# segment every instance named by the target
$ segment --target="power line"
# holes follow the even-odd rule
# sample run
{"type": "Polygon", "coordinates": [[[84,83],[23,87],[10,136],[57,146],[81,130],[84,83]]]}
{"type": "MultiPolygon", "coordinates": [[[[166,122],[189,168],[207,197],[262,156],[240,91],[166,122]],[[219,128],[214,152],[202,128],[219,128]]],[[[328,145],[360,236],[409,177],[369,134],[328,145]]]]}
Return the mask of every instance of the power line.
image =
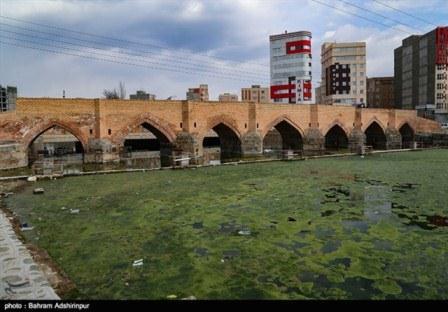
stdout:
{"type": "MultiPolygon", "coordinates": [[[[177,63],[189,65],[193,65],[196,67],[205,67],[203,68],[215,67],[219,69],[228,70],[230,69],[233,72],[237,72],[245,74],[263,74],[266,73],[259,70],[253,70],[249,71],[245,70],[237,69],[228,65],[220,64],[216,65],[212,63],[209,65],[197,63],[201,61],[199,59],[198,62],[189,62],[171,58],[169,61],[172,63],[177,63]]],[[[22,27],[0,22],[0,24],[5,26],[19,29],[23,31],[34,33],[38,33],[46,35],[55,36],[59,36],[59,34],[44,31],[29,29],[31,28],[22,27]]],[[[132,49],[132,52],[127,51],[126,53],[120,52],[121,51],[115,52],[121,54],[146,57],[145,54],[150,54],[159,56],[162,54],[151,51],[142,50],[138,50],[132,49]]],[[[104,46],[110,48],[116,48],[116,47],[101,42],[83,39],[71,36],[63,35],[63,38],[71,39],[82,42],[86,42],[95,45],[104,46]]],[[[59,41],[54,39],[44,38],[41,37],[41,39],[46,40],[51,40],[61,42],[72,45],[75,45],[74,43],[65,41],[59,41]]],[[[3,29],[0,28],[0,30],[25,36],[31,36],[22,33],[14,32],[3,29]]],[[[106,50],[98,48],[89,46],[89,48],[101,50],[106,50]]],[[[87,47],[86,45],[76,44],[77,45],[87,47]]],[[[33,38],[38,36],[32,35],[33,38]]]]}
{"type": "Polygon", "coordinates": [[[57,54],[66,55],[84,58],[92,60],[102,61],[138,67],[154,69],[159,70],[164,70],[181,73],[197,75],[206,76],[215,78],[219,78],[237,81],[252,82],[253,84],[253,80],[240,79],[238,78],[227,76],[221,76],[194,72],[163,68],[165,67],[154,66],[125,62],[114,60],[83,55],[54,50],[47,48],[41,48],[30,45],[19,44],[0,40],[0,44],[1,43],[8,45],[30,49],[57,54]]]}
{"type": "Polygon", "coordinates": [[[338,1],[346,4],[353,7],[369,12],[373,14],[392,21],[398,24],[400,24],[407,27],[416,29],[416,30],[420,31],[420,30],[411,25],[407,24],[397,20],[384,15],[368,9],[364,7],[359,6],[355,4],[345,0],[336,0],[338,1]]]}
{"type": "Polygon", "coordinates": [[[394,7],[384,3],[377,0],[371,0],[383,6],[391,9],[401,13],[408,16],[416,19],[433,26],[437,27],[439,26],[431,22],[419,17],[408,13],[402,10],[398,9],[394,7]]]}
{"type": "Polygon", "coordinates": [[[372,19],[366,17],[352,12],[350,11],[344,10],[337,7],[331,5],[327,3],[317,0],[310,0],[316,3],[320,4],[341,12],[366,20],[372,23],[378,24],[384,27],[388,28],[392,28],[401,32],[413,35],[413,33],[398,28],[394,28],[388,25],[372,19]]]}
{"type": "MultiPolygon", "coordinates": [[[[137,42],[124,39],[116,38],[107,36],[97,35],[90,33],[78,31],[71,30],[66,28],[49,25],[28,21],[22,19],[14,18],[2,15],[0,15],[0,19],[1,18],[12,20],[33,25],[55,29],[78,34],[111,40],[119,42],[141,46],[146,46],[166,50],[173,52],[170,48],[154,44],[144,43],[137,42]]],[[[195,55],[199,55],[207,58],[208,59],[214,59],[221,60],[238,64],[242,64],[246,63],[264,67],[268,67],[270,65],[253,62],[248,62],[236,61],[223,58],[215,56],[211,56],[206,54],[200,53],[190,53],[188,54],[195,55]]],[[[178,51],[174,51],[178,53],[183,53],[178,51]]]]}
{"type": "MultiPolygon", "coordinates": [[[[76,44],[69,42],[61,40],[51,39],[33,35],[25,34],[17,32],[0,29],[0,32],[4,32],[11,33],[21,36],[28,37],[35,39],[41,39],[47,41],[54,42],[71,45],[76,47],[80,47],[97,50],[101,51],[110,52],[109,50],[94,48],[88,45],[76,44]]],[[[248,72],[247,74],[240,74],[232,72],[217,72],[212,70],[202,69],[203,68],[180,66],[176,65],[176,68],[180,68],[190,70],[203,72],[216,73],[227,75],[236,76],[241,76],[249,78],[258,79],[261,77],[256,74],[248,72]]],[[[138,56],[134,58],[124,57],[90,51],[89,52],[97,55],[111,57],[115,58],[141,62],[145,63],[154,64],[163,64],[159,63],[166,60],[158,60],[159,62],[148,60],[148,58],[138,56]],[[138,60],[137,57],[140,59],[142,60],[138,60]]],[[[0,37],[12,40],[22,41],[34,44],[41,45],[45,46],[45,45],[57,48],[73,50],[79,52],[86,52],[62,46],[52,45],[34,41],[12,37],[9,37],[0,35],[0,37]]],[[[163,65],[170,67],[175,65],[165,62],[163,65]]],[[[117,52],[117,53],[128,56],[129,55],[125,53],[117,52]]]]}

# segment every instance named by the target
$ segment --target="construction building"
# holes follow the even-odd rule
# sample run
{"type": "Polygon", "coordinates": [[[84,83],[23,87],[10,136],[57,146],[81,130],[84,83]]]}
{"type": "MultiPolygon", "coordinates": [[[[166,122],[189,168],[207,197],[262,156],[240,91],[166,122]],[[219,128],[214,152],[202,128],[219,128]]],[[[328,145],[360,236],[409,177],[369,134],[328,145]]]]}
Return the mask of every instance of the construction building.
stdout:
{"type": "Polygon", "coordinates": [[[1,84],[0,86],[0,112],[15,110],[16,106],[17,94],[17,88],[15,87],[8,86],[3,88],[1,84]]]}
{"type": "Polygon", "coordinates": [[[209,101],[208,85],[206,84],[202,84],[197,88],[189,88],[187,93],[186,96],[187,100],[196,101],[209,101]]]}
{"type": "Polygon", "coordinates": [[[142,90],[138,90],[137,92],[136,90],[136,94],[131,94],[130,97],[131,100],[155,100],[156,98],[157,97],[153,94],[147,93],[146,92],[142,90]]]}

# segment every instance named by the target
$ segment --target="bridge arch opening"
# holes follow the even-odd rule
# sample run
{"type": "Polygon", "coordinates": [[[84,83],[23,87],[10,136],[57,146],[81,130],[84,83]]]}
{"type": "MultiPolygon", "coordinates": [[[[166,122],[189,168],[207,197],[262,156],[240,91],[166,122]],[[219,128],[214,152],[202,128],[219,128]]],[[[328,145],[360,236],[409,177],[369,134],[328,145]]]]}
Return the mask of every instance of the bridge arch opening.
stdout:
{"type": "Polygon", "coordinates": [[[283,120],[277,124],[272,128],[268,131],[263,139],[263,148],[265,153],[269,153],[273,152],[275,153],[282,152],[286,150],[293,151],[302,151],[303,147],[303,139],[301,133],[293,126],[287,121],[283,120]]]}
{"type": "Polygon", "coordinates": [[[204,154],[204,161],[207,163],[215,161],[224,162],[240,160],[242,152],[241,147],[241,141],[237,134],[228,126],[223,123],[219,123],[219,124],[215,126],[205,135],[202,143],[204,154]]]}
{"type": "Polygon", "coordinates": [[[386,136],[383,130],[379,124],[375,121],[365,130],[366,140],[366,146],[370,146],[374,149],[379,150],[385,150],[386,148],[386,143],[387,141],[386,136]]]}
{"type": "Polygon", "coordinates": [[[400,127],[399,131],[401,135],[402,141],[402,148],[411,148],[415,139],[415,135],[414,131],[407,122],[400,127]]]}
{"type": "Polygon", "coordinates": [[[82,142],[69,130],[63,127],[57,125],[53,125],[42,131],[34,137],[28,145],[28,166],[36,165],[36,167],[48,167],[49,170],[56,170],[58,166],[61,167],[69,165],[82,165],[84,161],[84,153],[85,153],[82,142]]]}
{"type": "Polygon", "coordinates": [[[172,143],[164,133],[149,123],[148,122],[144,122],[132,132],[127,135],[124,139],[124,157],[132,159],[133,162],[138,162],[144,165],[152,167],[159,167],[157,166],[166,167],[172,165],[172,143]]]}
{"type": "Polygon", "coordinates": [[[347,149],[348,147],[348,138],[345,131],[344,131],[342,127],[338,125],[335,125],[326,133],[325,138],[325,148],[329,150],[336,150],[347,149]]]}

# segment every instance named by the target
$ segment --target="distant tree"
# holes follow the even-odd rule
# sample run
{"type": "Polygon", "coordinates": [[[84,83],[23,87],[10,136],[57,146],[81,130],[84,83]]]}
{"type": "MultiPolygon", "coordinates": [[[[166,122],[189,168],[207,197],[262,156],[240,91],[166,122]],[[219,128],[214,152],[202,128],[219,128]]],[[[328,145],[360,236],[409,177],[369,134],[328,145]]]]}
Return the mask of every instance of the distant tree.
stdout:
{"type": "Polygon", "coordinates": [[[119,83],[118,92],[116,88],[115,88],[112,90],[105,89],[103,92],[103,96],[104,95],[106,99],[125,99],[126,97],[126,92],[125,85],[121,80],[119,83]]]}
{"type": "Polygon", "coordinates": [[[105,89],[103,92],[103,96],[104,95],[106,99],[118,99],[120,98],[116,89],[110,90],[105,89]]]}

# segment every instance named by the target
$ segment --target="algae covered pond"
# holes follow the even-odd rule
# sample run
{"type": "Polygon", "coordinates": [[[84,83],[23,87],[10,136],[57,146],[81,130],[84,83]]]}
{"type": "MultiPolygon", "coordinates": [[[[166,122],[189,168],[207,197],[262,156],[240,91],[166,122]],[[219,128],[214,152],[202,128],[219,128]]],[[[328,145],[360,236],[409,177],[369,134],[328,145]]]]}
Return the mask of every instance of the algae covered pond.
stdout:
{"type": "Polygon", "coordinates": [[[215,167],[192,170],[167,170],[155,172],[74,177],[31,184],[20,193],[6,199],[7,206],[35,229],[24,233],[31,242],[45,249],[76,285],[77,291],[64,295],[68,298],[119,299],[162,299],[174,294],[179,298],[193,296],[199,299],[396,299],[448,299],[448,150],[423,151],[356,157],[215,167]],[[45,194],[33,195],[34,187],[44,187],[45,194]],[[133,266],[133,261],[143,258],[143,265],[133,266]],[[70,213],[78,208],[80,213],[70,213]]]}

